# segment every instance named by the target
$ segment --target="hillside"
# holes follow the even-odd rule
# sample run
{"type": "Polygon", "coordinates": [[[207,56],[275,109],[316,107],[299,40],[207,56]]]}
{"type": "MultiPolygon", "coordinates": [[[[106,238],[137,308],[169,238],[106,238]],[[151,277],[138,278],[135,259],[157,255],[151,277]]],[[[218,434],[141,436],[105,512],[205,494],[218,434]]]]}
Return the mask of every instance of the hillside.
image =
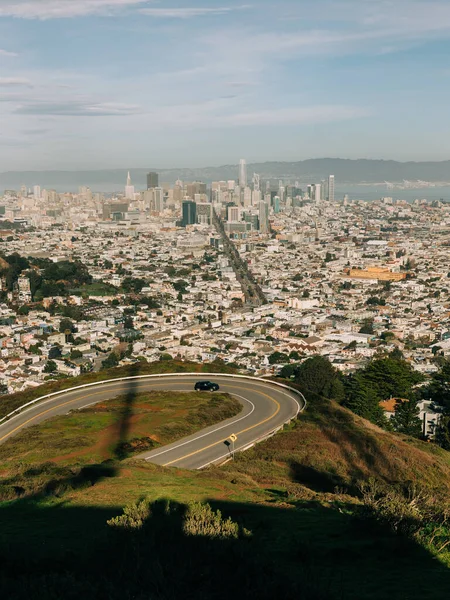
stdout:
{"type": "Polygon", "coordinates": [[[315,498],[317,493],[345,494],[354,497],[360,496],[359,485],[370,478],[375,478],[389,485],[404,485],[411,483],[450,494],[450,454],[435,445],[385,431],[331,401],[324,400],[316,396],[309,404],[308,409],[290,430],[282,433],[249,451],[238,456],[234,464],[224,468],[230,472],[238,472],[249,476],[259,483],[284,486],[295,495],[315,498]]]}
{"type": "MultiPolygon", "coordinates": [[[[382,160],[326,158],[289,162],[248,163],[248,173],[258,172],[263,179],[299,179],[304,183],[318,181],[332,173],[336,175],[336,181],[343,183],[377,182],[410,180],[447,181],[449,177],[450,161],[434,162],[400,162],[389,160],[382,160]]],[[[147,171],[154,169],[159,172],[160,182],[173,183],[178,179],[186,181],[195,180],[210,181],[236,179],[238,172],[238,164],[232,164],[215,167],[159,169],[153,165],[148,168],[134,168],[126,167],[119,169],[72,171],[14,171],[0,173],[0,189],[8,188],[19,189],[22,184],[37,185],[49,188],[62,186],[76,191],[79,185],[87,185],[99,191],[103,186],[117,186],[118,191],[125,185],[128,169],[131,172],[133,183],[140,188],[145,188],[147,171]]]]}
{"type": "MultiPolygon", "coordinates": [[[[443,519],[450,494],[450,454],[431,445],[383,431],[332,402],[310,394],[308,410],[288,428],[224,466],[195,472],[160,467],[131,458],[90,465],[89,471],[67,460],[59,468],[57,485],[43,486],[31,496],[0,504],[0,594],[10,599],[91,598],[158,600],[243,597],[267,600],[277,598],[315,600],[335,599],[443,599],[450,584],[449,530],[443,519]],[[195,502],[210,503],[211,509],[195,502]]],[[[55,477],[54,465],[47,451],[44,465],[30,464],[30,458],[19,457],[9,478],[37,477],[42,483],[55,477]]]]}

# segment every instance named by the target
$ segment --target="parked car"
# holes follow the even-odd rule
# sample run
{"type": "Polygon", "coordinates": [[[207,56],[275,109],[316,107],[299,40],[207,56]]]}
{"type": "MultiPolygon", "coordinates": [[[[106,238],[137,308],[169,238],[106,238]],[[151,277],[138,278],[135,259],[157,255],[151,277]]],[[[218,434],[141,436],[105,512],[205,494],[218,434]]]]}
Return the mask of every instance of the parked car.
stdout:
{"type": "Polygon", "coordinates": [[[210,381],[198,381],[195,385],[194,389],[197,391],[215,391],[219,390],[219,385],[210,381]]]}

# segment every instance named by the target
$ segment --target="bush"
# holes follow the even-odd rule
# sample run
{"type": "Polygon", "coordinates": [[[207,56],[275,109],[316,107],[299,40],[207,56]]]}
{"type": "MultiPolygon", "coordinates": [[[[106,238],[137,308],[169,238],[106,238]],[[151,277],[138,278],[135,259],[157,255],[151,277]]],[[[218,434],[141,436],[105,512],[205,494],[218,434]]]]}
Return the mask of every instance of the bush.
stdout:
{"type": "Polygon", "coordinates": [[[150,503],[146,500],[142,500],[139,502],[126,506],[123,511],[123,515],[108,520],[107,523],[110,527],[126,529],[126,530],[133,529],[141,529],[144,523],[149,517],[151,513],[150,508],[150,503]]]}
{"type": "Polygon", "coordinates": [[[388,525],[392,531],[416,540],[427,546],[433,553],[438,554],[450,545],[450,503],[448,498],[442,497],[440,493],[433,490],[421,489],[416,486],[411,485],[402,490],[399,486],[389,486],[371,477],[367,482],[363,483],[360,488],[363,495],[364,504],[370,515],[378,521],[388,525]]]}
{"type": "MultiPolygon", "coordinates": [[[[232,538],[236,539],[239,538],[240,529],[238,524],[232,521],[231,518],[224,519],[219,509],[214,512],[211,508],[209,504],[204,504],[197,502],[193,502],[188,505],[183,526],[184,533],[189,536],[202,536],[221,539],[232,538]]],[[[244,535],[247,536],[251,533],[244,529],[244,535]]]]}
{"type": "MultiPolygon", "coordinates": [[[[186,508],[184,515],[182,531],[187,536],[200,536],[215,539],[237,539],[241,537],[247,537],[252,534],[244,528],[241,530],[238,524],[232,521],[230,517],[226,519],[223,517],[220,510],[213,511],[210,505],[197,502],[191,502],[186,508]]],[[[125,507],[122,515],[111,519],[106,523],[111,527],[126,530],[136,530],[141,529],[152,514],[152,509],[149,500],[144,499],[125,507]]],[[[164,511],[166,515],[170,515],[173,511],[169,503],[167,503],[164,511]]]]}

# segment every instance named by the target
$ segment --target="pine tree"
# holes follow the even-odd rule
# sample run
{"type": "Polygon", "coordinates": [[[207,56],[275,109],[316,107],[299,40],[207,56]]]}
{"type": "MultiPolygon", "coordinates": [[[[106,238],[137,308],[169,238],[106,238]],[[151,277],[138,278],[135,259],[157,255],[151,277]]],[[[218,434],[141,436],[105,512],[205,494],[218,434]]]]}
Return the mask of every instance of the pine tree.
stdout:
{"type": "Polygon", "coordinates": [[[419,417],[419,408],[416,400],[406,400],[397,402],[394,415],[392,417],[391,422],[395,430],[395,431],[414,437],[418,438],[422,437],[422,423],[419,417]]]}

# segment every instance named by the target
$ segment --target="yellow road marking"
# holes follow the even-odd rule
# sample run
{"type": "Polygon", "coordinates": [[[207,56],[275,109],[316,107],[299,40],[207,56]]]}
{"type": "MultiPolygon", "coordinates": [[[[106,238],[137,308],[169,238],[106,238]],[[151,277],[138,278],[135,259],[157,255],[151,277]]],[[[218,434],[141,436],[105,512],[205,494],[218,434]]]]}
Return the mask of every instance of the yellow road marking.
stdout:
{"type": "MultiPolygon", "coordinates": [[[[102,391],[83,396],[79,398],[76,398],[53,407],[42,412],[29,419],[11,431],[7,434],[0,438],[0,443],[12,435],[16,432],[23,428],[29,423],[50,412],[72,403],[87,399],[95,396],[103,394],[106,388],[106,386],[102,391]]],[[[151,387],[162,386],[166,385],[161,382],[156,383],[151,382],[151,387]]],[[[40,405],[37,403],[36,407],[40,405]]],[[[60,416],[59,414],[54,416],[60,416]]],[[[149,383],[147,382],[141,382],[144,383],[149,383]]]]}
{"type": "MultiPolygon", "coordinates": [[[[67,402],[60,404],[40,413],[29,419],[14,429],[4,436],[0,438],[0,442],[1,442],[10,436],[17,431],[25,427],[29,423],[35,420],[41,416],[56,409],[60,408],[69,404],[89,398],[103,393],[104,392],[97,392],[99,393],[91,394],[88,396],[84,396],[80,398],[73,399],[67,402]]],[[[54,416],[59,416],[58,414],[54,416]]]]}
{"type": "MultiPolygon", "coordinates": [[[[33,421],[46,414],[69,404],[87,399],[104,393],[105,389],[102,390],[102,391],[77,398],[71,400],[50,408],[40,413],[29,419],[11,431],[7,434],[0,438],[0,443],[33,421]]],[[[243,430],[239,431],[237,435],[240,435],[265,423],[275,417],[281,408],[280,404],[275,399],[260,391],[258,393],[268,398],[277,405],[277,409],[272,415],[260,422],[243,430]]],[[[223,443],[219,441],[180,458],[165,464],[164,466],[168,466],[174,463],[185,459],[221,443],[223,443]]],[[[164,385],[166,384],[159,382],[153,384],[154,387],[164,385]]],[[[224,385],[228,388],[227,384],[224,385]]]]}
{"type": "MultiPolygon", "coordinates": [[[[277,415],[281,408],[280,404],[273,398],[262,392],[256,392],[268,398],[278,406],[275,412],[267,418],[260,422],[243,430],[239,431],[236,435],[240,435],[265,423],[270,420],[277,415]]],[[[169,466],[175,463],[188,458],[224,442],[221,440],[184,456],[164,464],[163,466],[169,466]]]]}

